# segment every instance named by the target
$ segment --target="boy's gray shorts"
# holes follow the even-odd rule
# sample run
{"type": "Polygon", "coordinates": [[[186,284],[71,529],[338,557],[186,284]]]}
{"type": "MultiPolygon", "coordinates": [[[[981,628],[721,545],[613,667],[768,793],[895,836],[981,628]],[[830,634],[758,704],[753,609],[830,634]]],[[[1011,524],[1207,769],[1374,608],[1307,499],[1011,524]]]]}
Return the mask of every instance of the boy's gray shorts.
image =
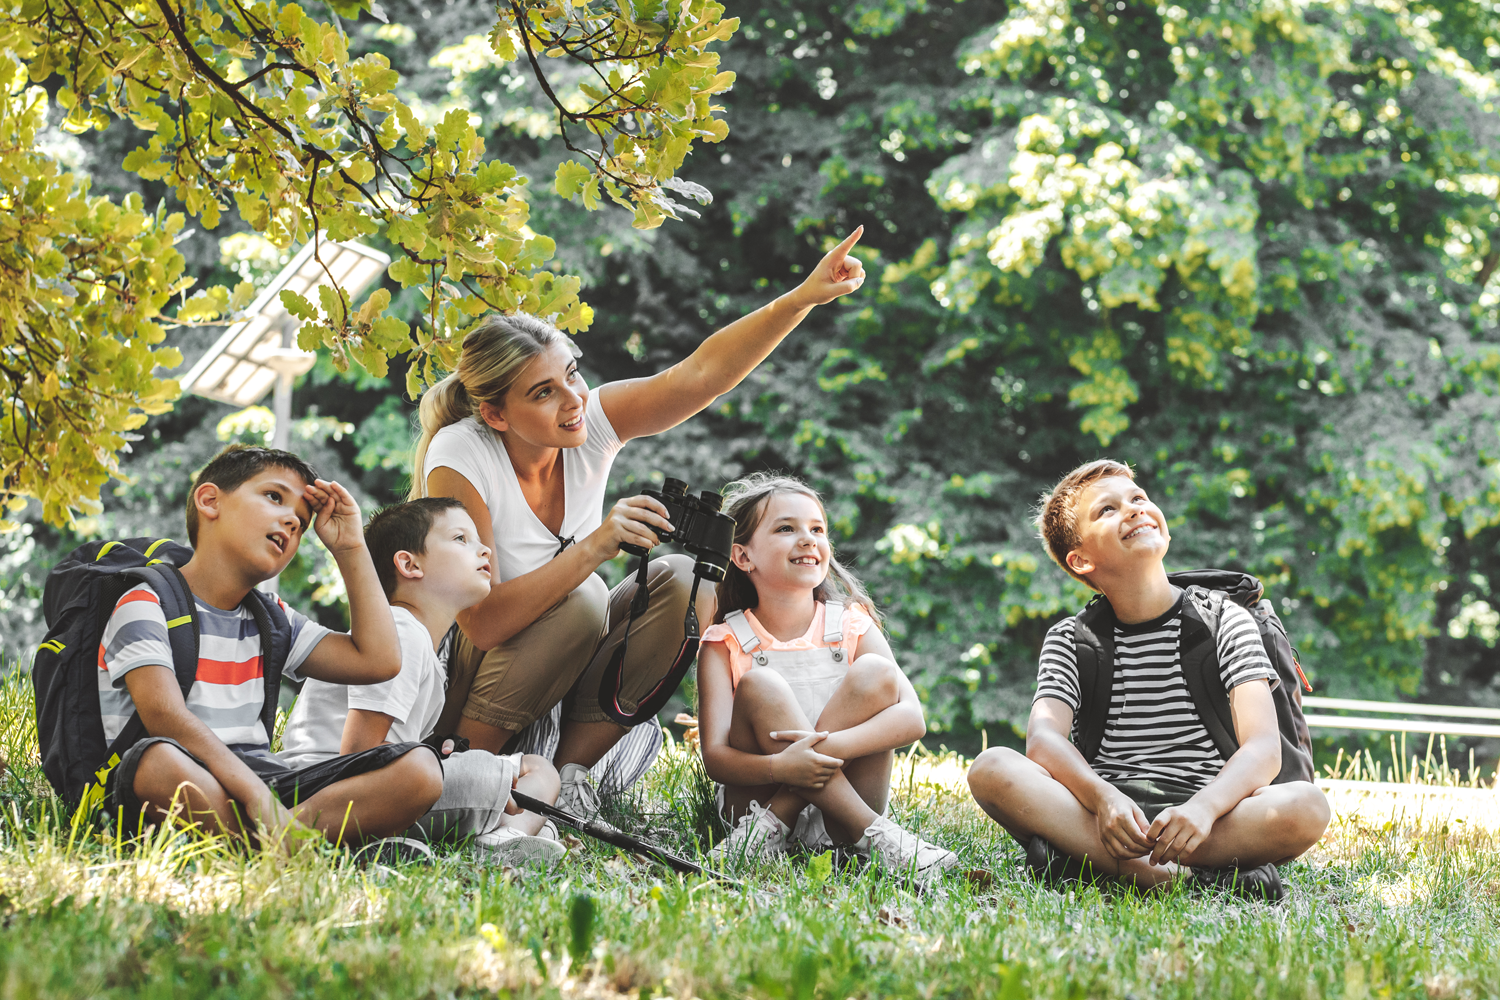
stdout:
{"type": "Polygon", "coordinates": [[[408,835],[429,841],[454,840],[491,833],[502,826],[513,783],[520,773],[522,754],[495,755],[483,750],[471,750],[452,754],[444,760],[444,781],[442,794],[431,810],[408,831],[408,835]]]}

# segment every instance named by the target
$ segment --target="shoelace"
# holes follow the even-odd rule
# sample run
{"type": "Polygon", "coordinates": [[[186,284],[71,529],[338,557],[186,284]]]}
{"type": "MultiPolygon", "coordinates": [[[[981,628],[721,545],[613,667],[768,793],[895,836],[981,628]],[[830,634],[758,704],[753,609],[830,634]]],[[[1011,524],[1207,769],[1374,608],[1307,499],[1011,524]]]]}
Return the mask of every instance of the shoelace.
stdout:
{"type": "Polygon", "coordinates": [[[596,815],[601,808],[599,795],[596,789],[584,779],[579,779],[564,787],[571,789],[573,797],[582,808],[573,811],[586,813],[589,818],[596,815]]]}

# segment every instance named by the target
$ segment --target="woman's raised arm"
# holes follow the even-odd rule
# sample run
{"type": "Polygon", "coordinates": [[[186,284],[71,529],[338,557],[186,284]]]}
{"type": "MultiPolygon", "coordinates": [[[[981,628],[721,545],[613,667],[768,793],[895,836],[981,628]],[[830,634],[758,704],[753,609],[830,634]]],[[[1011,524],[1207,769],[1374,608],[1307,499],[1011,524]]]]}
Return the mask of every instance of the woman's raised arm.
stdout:
{"type": "Polygon", "coordinates": [[[621,441],[652,435],[668,430],[709,406],[716,398],[738,385],[815,307],[858,289],[865,279],[861,261],[848,255],[864,231],[862,225],[823,258],[802,285],[711,335],[685,360],[654,376],[608,383],[597,390],[598,401],[621,441]]]}

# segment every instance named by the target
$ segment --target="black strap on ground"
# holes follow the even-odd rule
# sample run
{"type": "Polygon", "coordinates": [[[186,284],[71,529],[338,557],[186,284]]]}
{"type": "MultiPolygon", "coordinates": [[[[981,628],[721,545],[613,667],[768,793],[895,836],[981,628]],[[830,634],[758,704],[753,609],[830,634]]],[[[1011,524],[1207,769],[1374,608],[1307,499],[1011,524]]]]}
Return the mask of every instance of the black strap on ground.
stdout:
{"type": "Polygon", "coordinates": [[[679,651],[661,681],[641,698],[634,712],[627,712],[619,704],[623,667],[631,628],[648,607],[647,569],[649,558],[648,554],[640,557],[636,578],[636,586],[624,635],[602,674],[598,699],[601,708],[610,719],[621,726],[632,727],[653,718],[676,691],[687,671],[695,661],[700,642],[700,630],[696,610],[696,599],[701,578],[695,573],[684,619],[684,639],[679,651]]]}
{"type": "Polygon", "coordinates": [[[697,875],[739,886],[740,882],[722,874],[708,870],[690,860],[595,821],[579,817],[513,789],[510,796],[522,808],[562,823],[595,839],[665,865],[679,872],[697,875]]]}

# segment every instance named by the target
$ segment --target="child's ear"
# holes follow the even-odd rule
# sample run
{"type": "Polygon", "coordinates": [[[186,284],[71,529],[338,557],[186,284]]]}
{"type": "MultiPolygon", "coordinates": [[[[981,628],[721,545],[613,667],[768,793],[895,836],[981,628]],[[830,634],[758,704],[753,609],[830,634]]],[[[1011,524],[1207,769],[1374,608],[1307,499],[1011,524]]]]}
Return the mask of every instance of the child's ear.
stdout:
{"type": "Polygon", "coordinates": [[[1067,554],[1065,561],[1069,569],[1079,576],[1085,576],[1096,568],[1094,561],[1088,556],[1078,549],[1074,549],[1067,554]]]}
{"type": "Polygon", "coordinates": [[[731,560],[737,568],[746,573],[750,572],[754,568],[744,545],[737,543],[733,543],[731,551],[731,560]]]}
{"type": "Polygon", "coordinates": [[[408,550],[399,550],[393,557],[393,562],[399,579],[417,580],[422,579],[424,575],[415,555],[408,550]]]}
{"type": "Polygon", "coordinates": [[[508,423],[503,415],[502,409],[488,402],[482,402],[480,406],[480,415],[482,420],[493,429],[499,431],[504,431],[508,429],[508,423]]]}
{"type": "Polygon", "coordinates": [[[205,520],[210,521],[216,520],[220,513],[220,504],[222,493],[219,486],[213,483],[202,483],[193,492],[193,500],[200,522],[205,520]]]}

